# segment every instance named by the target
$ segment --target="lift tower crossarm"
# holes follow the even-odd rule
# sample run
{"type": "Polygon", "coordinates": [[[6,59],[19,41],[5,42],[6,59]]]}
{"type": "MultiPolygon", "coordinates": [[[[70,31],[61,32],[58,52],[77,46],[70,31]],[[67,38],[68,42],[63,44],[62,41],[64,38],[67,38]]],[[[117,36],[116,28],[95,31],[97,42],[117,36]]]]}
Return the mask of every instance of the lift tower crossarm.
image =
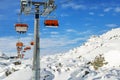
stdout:
{"type": "Polygon", "coordinates": [[[36,5],[43,6],[43,9],[41,13],[43,13],[39,15],[43,16],[45,16],[49,15],[52,11],[56,9],[56,5],[54,3],[56,2],[53,0],[49,0],[45,2],[38,2],[30,0],[21,0],[21,6],[20,13],[22,14],[23,13],[27,15],[28,13],[29,15],[33,4],[35,6],[36,5]]]}
{"type": "MultiPolygon", "coordinates": [[[[39,5],[37,6],[44,5],[45,5],[45,2],[38,2],[32,1],[33,6],[34,5],[39,5]]],[[[31,2],[30,1],[30,3],[31,3],[31,2]]]]}

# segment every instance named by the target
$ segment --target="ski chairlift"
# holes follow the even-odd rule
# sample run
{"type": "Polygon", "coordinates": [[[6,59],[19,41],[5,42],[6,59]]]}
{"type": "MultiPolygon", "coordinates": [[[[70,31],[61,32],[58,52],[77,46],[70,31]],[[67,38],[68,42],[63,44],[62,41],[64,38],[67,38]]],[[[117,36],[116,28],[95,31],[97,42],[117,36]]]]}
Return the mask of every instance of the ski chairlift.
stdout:
{"type": "Polygon", "coordinates": [[[28,25],[24,23],[19,23],[15,24],[15,26],[16,32],[21,33],[26,33],[28,29],[28,25]]]}
{"type": "Polygon", "coordinates": [[[31,45],[33,46],[34,45],[34,41],[31,41],[30,44],[31,45]]]}
{"type": "Polygon", "coordinates": [[[26,51],[27,50],[23,50],[24,54],[26,51]]]}
{"type": "Polygon", "coordinates": [[[27,46],[23,49],[26,51],[27,50],[31,50],[31,47],[29,46],[27,46]]]}
{"type": "Polygon", "coordinates": [[[58,20],[54,20],[50,19],[49,20],[45,20],[44,23],[45,26],[48,27],[52,27],[57,28],[59,25],[58,20]]]}
{"type": "Polygon", "coordinates": [[[24,50],[26,53],[27,48],[25,46],[24,50]]]}
{"type": "Polygon", "coordinates": [[[17,51],[21,51],[23,46],[23,43],[22,42],[18,42],[16,43],[17,51]]]}
{"type": "Polygon", "coordinates": [[[17,42],[16,45],[18,47],[23,47],[23,43],[21,42],[17,42]]]}

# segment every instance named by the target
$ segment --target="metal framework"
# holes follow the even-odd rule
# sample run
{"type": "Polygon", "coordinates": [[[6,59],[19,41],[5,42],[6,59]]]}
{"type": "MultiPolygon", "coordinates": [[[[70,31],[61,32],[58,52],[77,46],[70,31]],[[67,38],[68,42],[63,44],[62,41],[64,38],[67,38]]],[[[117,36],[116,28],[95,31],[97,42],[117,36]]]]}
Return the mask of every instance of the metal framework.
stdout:
{"type": "Polygon", "coordinates": [[[40,44],[39,46],[40,40],[39,29],[40,27],[39,22],[40,16],[46,16],[50,14],[56,7],[55,3],[54,5],[55,1],[53,0],[49,0],[45,2],[37,2],[30,0],[21,0],[21,11],[20,11],[22,15],[22,13],[26,14],[30,14],[31,12],[32,6],[36,7],[33,9],[35,9],[34,20],[34,44],[33,59],[33,70],[32,68],[33,72],[33,76],[32,80],[40,80],[40,44]],[[42,13],[40,13],[40,6],[43,6],[44,7],[42,11],[42,13]]]}

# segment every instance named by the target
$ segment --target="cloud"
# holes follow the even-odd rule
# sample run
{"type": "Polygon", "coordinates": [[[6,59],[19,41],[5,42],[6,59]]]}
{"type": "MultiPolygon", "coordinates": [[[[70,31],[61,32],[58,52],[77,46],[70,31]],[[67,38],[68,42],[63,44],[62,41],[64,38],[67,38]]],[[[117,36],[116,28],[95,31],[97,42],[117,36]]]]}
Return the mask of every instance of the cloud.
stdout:
{"type": "Polygon", "coordinates": [[[81,32],[74,29],[66,29],[63,35],[62,33],[60,36],[60,33],[55,35],[50,35],[53,36],[48,38],[48,37],[41,38],[40,40],[41,44],[40,42],[41,48],[41,54],[44,55],[52,54],[61,53],[65,52],[77,46],[81,46],[79,45],[83,43],[82,42],[87,40],[91,34],[91,31],[89,30],[81,32]]]}
{"type": "Polygon", "coordinates": [[[41,48],[45,49],[48,48],[57,48],[55,47],[64,48],[66,46],[73,45],[79,43],[81,41],[85,41],[89,36],[89,34],[90,36],[92,32],[89,30],[81,32],[74,29],[66,29],[64,33],[66,33],[64,35],[60,35],[60,33],[56,32],[50,32],[52,33],[51,36],[52,37],[47,38],[49,37],[44,38],[46,37],[40,39],[41,43],[41,48]],[[72,37],[74,36],[80,36],[78,37],[72,37]],[[73,34],[72,35],[72,36],[69,35],[73,34]],[[84,38],[83,36],[84,34],[84,38]]]}
{"type": "MultiPolygon", "coordinates": [[[[16,47],[16,43],[18,42],[18,38],[14,37],[1,37],[0,40],[0,51],[2,51],[8,53],[13,53],[11,52],[16,53],[17,52],[16,47]]],[[[24,38],[20,38],[20,42],[21,40],[24,44],[25,45],[29,45],[30,41],[31,41],[31,37],[22,37],[24,38]]]]}
{"type": "Polygon", "coordinates": [[[67,4],[63,4],[62,7],[65,8],[71,8],[76,10],[81,9],[85,9],[86,7],[85,6],[81,4],[69,3],[67,4]]]}
{"type": "Polygon", "coordinates": [[[56,32],[54,31],[49,33],[52,35],[56,35],[60,33],[58,32],[56,32]]]}
{"type": "MultiPolygon", "coordinates": [[[[70,33],[74,33],[76,35],[87,35],[93,33],[89,30],[83,31],[79,31],[72,29],[67,29],[66,32],[72,34],[70,33]]],[[[88,25],[90,24],[86,24],[86,26],[88,25]]]]}
{"type": "Polygon", "coordinates": [[[115,10],[115,12],[120,12],[120,7],[116,7],[115,10]]]}
{"type": "Polygon", "coordinates": [[[82,44],[81,43],[80,41],[83,41],[89,38],[87,37],[83,37],[72,39],[70,39],[64,36],[65,37],[53,38],[42,38],[41,41],[41,54],[43,55],[47,55],[59,53],[63,53],[75,47],[75,43],[76,44],[78,45],[76,46],[81,46],[77,44],[82,44]]]}
{"type": "Polygon", "coordinates": [[[104,11],[104,12],[108,12],[113,9],[110,7],[109,8],[105,8],[104,11]]]}
{"type": "Polygon", "coordinates": [[[80,41],[86,40],[86,37],[82,37],[71,39],[70,39],[66,36],[67,37],[63,36],[62,37],[56,38],[42,38],[41,41],[41,48],[50,48],[55,47],[53,48],[57,47],[61,47],[64,48],[66,46],[70,45],[75,44],[80,41]]]}
{"type": "Polygon", "coordinates": [[[32,33],[27,33],[28,36],[34,36],[34,34],[32,33]]]}
{"type": "Polygon", "coordinates": [[[103,14],[99,14],[100,17],[101,15],[101,17],[105,15],[103,14]]]}
{"type": "Polygon", "coordinates": [[[120,11],[120,7],[107,7],[109,8],[105,8],[104,11],[105,12],[109,12],[110,11],[119,13],[120,11]]]}
{"type": "Polygon", "coordinates": [[[92,12],[89,12],[89,15],[94,15],[96,13],[92,12]]]}
{"type": "MultiPolygon", "coordinates": [[[[63,47],[67,47],[66,46],[75,44],[80,41],[86,40],[86,37],[71,39],[70,40],[68,36],[63,36],[65,35],[61,36],[60,36],[56,38],[40,38],[40,47],[42,51],[44,53],[45,53],[47,49],[48,52],[52,51],[50,52],[52,53],[56,52],[56,47],[58,50],[58,52],[63,49],[65,48],[63,47]],[[54,48],[54,50],[49,50],[50,48],[54,48]],[[42,49],[45,49],[45,51],[43,50],[42,49]]],[[[16,48],[16,44],[18,41],[18,39],[14,37],[1,37],[0,40],[0,51],[4,52],[10,54],[8,53],[12,53],[16,54],[17,52],[16,48]]],[[[23,45],[31,45],[29,44],[31,40],[31,37],[24,37],[19,40],[21,41],[25,44],[23,45]]],[[[32,53],[32,52],[33,51],[29,52],[32,53]]]]}
{"type": "Polygon", "coordinates": [[[79,32],[77,33],[80,35],[88,35],[92,34],[92,31],[90,30],[85,30],[87,31],[79,32]]]}
{"type": "Polygon", "coordinates": [[[0,51],[7,52],[16,51],[16,41],[18,40],[12,37],[3,37],[1,38],[0,39],[0,51]]]}
{"type": "Polygon", "coordinates": [[[92,10],[97,10],[98,8],[98,6],[92,6],[88,8],[92,10]]]}
{"type": "Polygon", "coordinates": [[[110,12],[110,11],[118,13],[120,12],[120,7],[107,7],[109,8],[105,8],[104,11],[105,12],[110,12]]]}
{"type": "Polygon", "coordinates": [[[70,15],[64,13],[60,15],[62,17],[66,17],[70,15]]]}
{"type": "Polygon", "coordinates": [[[66,32],[78,32],[76,30],[72,29],[67,29],[66,32]]]}
{"type": "Polygon", "coordinates": [[[105,26],[112,28],[119,26],[116,24],[106,24],[105,26]]]}

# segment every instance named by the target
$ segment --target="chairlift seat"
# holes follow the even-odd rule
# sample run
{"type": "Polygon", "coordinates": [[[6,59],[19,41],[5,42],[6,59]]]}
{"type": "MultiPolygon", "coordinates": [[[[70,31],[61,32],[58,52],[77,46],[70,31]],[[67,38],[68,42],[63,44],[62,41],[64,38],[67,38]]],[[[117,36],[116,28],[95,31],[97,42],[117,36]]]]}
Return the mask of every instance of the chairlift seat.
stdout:
{"type": "Polygon", "coordinates": [[[59,25],[58,20],[45,20],[44,23],[45,26],[48,27],[58,27],[59,25]]]}
{"type": "Polygon", "coordinates": [[[25,33],[27,31],[28,27],[28,25],[27,24],[17,23],[16,25],[15,23],[15,28],[18,33],[25,33]]]}
{"type": "Polygon", "coordinates": [[[31,50],[31,48],[32,47],[28,46],[23,49],[25,50],[31,50]]]}

